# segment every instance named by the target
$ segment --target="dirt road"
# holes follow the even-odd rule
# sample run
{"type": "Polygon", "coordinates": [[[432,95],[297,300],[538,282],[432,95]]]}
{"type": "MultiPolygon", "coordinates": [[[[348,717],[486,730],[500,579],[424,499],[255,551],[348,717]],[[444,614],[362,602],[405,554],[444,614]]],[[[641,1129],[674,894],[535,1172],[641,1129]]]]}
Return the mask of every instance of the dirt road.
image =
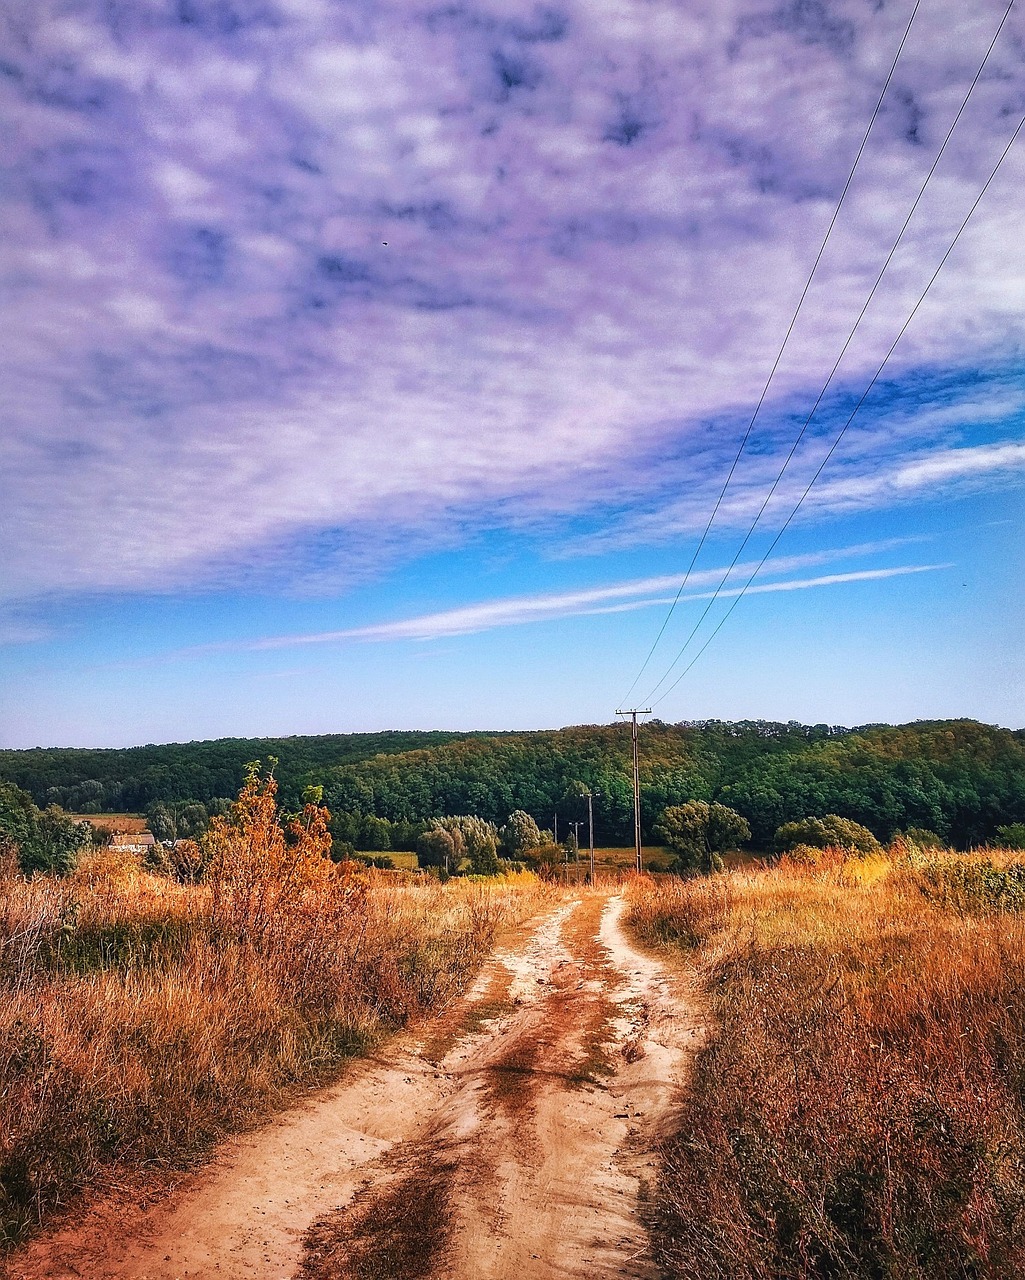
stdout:
{"type": "Polygon", "coordinates": [[[619,924],[624,902],[611,891],[594,890],[564,902],[514,944],[496,954],[458,1006],[348,1071],[341,1082],[261,1130],[225,1144],[216,1160],[147,1211],[99,1203],[78,1223],[34,1243],[10,1263],[11,1279],[172,1280],[539,1280],[583,1276],[656,1277],[642,1220],[654,1140],[670,1120],[700,1031],[680,980],[629,947],[619,924]]]}

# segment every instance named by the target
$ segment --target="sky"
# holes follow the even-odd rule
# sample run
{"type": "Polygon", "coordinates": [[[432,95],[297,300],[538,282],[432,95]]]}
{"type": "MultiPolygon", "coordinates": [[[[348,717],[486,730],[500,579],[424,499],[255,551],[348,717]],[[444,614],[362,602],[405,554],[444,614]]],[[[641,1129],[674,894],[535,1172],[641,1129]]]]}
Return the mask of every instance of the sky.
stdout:
{"type": "Polygon", "coordinates": [[[528,728],[609,721],[623,705],[650,706],[663,720],[761,718],[851,724],[958,716],[1025,726],[1025,359],[1025,132],[1005,151],[1025,113],[1025,5],[994,0],[585,0],[5,0],[0,22],[0,746],[87,745],[398,728],[528,728]]]}

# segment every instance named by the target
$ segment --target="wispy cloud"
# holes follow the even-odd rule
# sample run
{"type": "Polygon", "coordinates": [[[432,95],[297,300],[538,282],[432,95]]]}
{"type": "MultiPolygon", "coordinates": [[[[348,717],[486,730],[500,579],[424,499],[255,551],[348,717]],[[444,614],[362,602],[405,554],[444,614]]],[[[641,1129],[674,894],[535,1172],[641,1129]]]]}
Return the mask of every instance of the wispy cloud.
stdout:
{"type": "MultiPolygon", "coordinates": [[[[352,641],[430,640],[509,627],[548,622],[570,617],[611,614],[671,604],[675,595],[659,594],[680,586],[679,577],[659,577],[608,585],[602,588],[494,600],[385,623],[321,632],[271,637],[203,648],[257,651],[352,641]]],[[[789,592],[859,582],[875,581],[950,568],[949,563],[896,566],[769,582],[758,581],[746,589],[747,594],[789,592]]],[[[738,565],[718,594],[722,598],[733,598],[745,590],[743,582],[756,566],[752,564],[738,565]]],[[[713,570],[691,576],[692,585],[716,582],[726,570],[713,570]]],[[[816,557],[795,557],[775,565],[776,572],[795,568],[798,561],[814,562],[816,557]]],[[[689,591],[680,598],[684,602],[711,598],[716,591],[689,591]]]]}
{"type": "MultiPolygon", "coordinates": [[[[1025,483],[1025,442],[1003,441],[991,444],[915,452],[909,457],[884,461],[860,449],[840,459],[813,488],[802,506],[805,519],[844,512],[885,508],[921,494],[936,497],[977,489],[981,485],[1025,483]]],[[[567,548],[574,554],[591,554],[617,547],[665,541],[703,529],[711,506],[704,493],[669,502],[657,510],[626,516],[616,525],[576,539],[567,548]]],[[[759,459],[729,492],[718,513],[715,526],[722,531],[748,527],[758,513],[780,464],[773,455],[759,459]]],[[[762,529],[777,527],[803,496],[809,480],[829,444],[816,440],[785,475],[762,518],[762,529]]]]}
{"type": "MultiPolygon", "coordinates": [[[[489,0],[449,7],[394,0],[338,6],[319,0],[192,0],[187,4],[42,1],[6,14],[0,265],[8,296],[0,375],[6,399],[0,472],[0,592],[9,599],[51,592],[156,589],[250,576],[380,563],[385,533],[395,555],[469,530],[642,505],[674,460],[687,459],[690,492],[714,487],[771,360],[907,16],[892,6],[763,5],[762,0],[707,0],[685,7],[666,0],[489,0]]],[[[1003,0],[925,5],[757,440],[756,458],[776,453],[794,404],[821,379],[983,53],[1003,0]]],[[[935,409],[925,369],[987,370],[1021,346],[1025,262],[1016,203],[1023,159],[1013,156],[894,366],[913,404],[935,409]]],[[[1017,12],[844,371],[844,389],[857,388],[969,204],[1025,91],[1024,17],[1017,12]]],[[[892,464],[899,442],[863,434],[862,472],[892,464]]],[[[919,452],[950,449],[949,420],[938,417],[918,441],[919,452]]],[[[953,478],[947,471],[901,493],[953,478]]]]}

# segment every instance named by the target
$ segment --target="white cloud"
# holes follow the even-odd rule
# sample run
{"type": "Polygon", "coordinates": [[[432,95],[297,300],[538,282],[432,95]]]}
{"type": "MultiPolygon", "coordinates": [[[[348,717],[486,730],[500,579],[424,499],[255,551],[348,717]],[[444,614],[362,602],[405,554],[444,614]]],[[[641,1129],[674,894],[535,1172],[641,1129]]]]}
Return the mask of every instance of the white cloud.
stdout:
{"type": "MultiPolygon", "coordinates": [[[[706,498],[739,436],[736,426],[761,387],[907,17],[888,6],[763,6],[759,0],[704,0],[684,13],[671,0],[577,1],[542,11],[523,0],[448,9],[393,2],[350,7],[300,3],[243,12],[199,5],[197,21],[175,27],[164,5],[82,5],[49,44],[18,39],[18,71],[0,87],[11,136],[0,265],[13,289],[0,373],[7,399],[0,481],[2,594],[158,588],[257,570],[281,548],[338,532],[352,561],[374,560],[384,539],[420,547],[461,527],[486,528],[636,504],[658,484],[670,457],[689,465],[688,492],[706,498]]],[[[824,374],[976,68],[1004,4],[940,1],[924,8],[778,382],[779,405],[804,397],[824,374]]],[[[1015,211],[1024,158],[1015,152],[902,349],[895,373],[951,366],[985,370],[1024,339],[1025,246],[1015,211]]],[[[1025,88],[1017,47],[1025,22],[1018,12],[844,371],[853,387],[884,349],[988,170],[1025,88]]],[[[892,464],[895,442],[863,434],[858,480],[892,464]]],[[[771,460],[782,436],[773,403],[755,460],[771,460]]],[[[936,420],[915,447],[948,451],[949,427],[936,420]]],[[[58,15],[46,2],[33,10],[41,34],[58,15]]],[[[754,493],[740,490],[725,513],[747,511],[754,493]]]]}
{"type": "MultiPolygon", "coordinates": [[[[920,494],[924,496],[950,495],[983,483],[1020,484],[1025,473],[1025,443],[1005,441],[992,444],[918,452],[905,461],[883,460],[866,449],[854,448],[852,457],[841,458],[817,482],[802,506],[804,518],[821,518],[823,514],[882,509],[920,494]]],[[[702,531],[712,507],[706,492],[700,492],[643,515],[626,518],[619,526],[577,539],[570,547],[577,554],[591,554],[617,547],[658,542],[702,531]]],[[[763,458],[731,488],[717,515],[715,529],[747,529],[758,513],[782,460],[772,454],[763,458]]],[[[778,527],[801,498],[828,445],[819,442],[812,445],[787,472],[758,526],[763,531],[778,527]]]]}
{"type": "MultiPolygon", "coordinates": [[[[546,622],[568,617],[602,615],[673,604],[677,596],[654,593],[678,590],[681,577],[662,576],[583,590],[514,597],[483,602],[395,621],[324,632],[270,637],[210,648],[265,650],[351,641],[422,640],[477,633],[504,627],[546,622]]],[[[756,594],[796,591],[849,583],[881,580],[951,567],[944,564],[910,565],[854,571],[799,579],[765,582],[745,587],[742,582],[755,570],[757,561],[736,566],[719,591],[689,591],[680,598],[682,602],[756,594]]],[[[772,562],[770,571],[778,573],[859,551],[853,547],[849,550],[785,558],[772,562]]],[[[690,575],[690,586],[717,585],[726,569],[714,569],[690,575]]]]}

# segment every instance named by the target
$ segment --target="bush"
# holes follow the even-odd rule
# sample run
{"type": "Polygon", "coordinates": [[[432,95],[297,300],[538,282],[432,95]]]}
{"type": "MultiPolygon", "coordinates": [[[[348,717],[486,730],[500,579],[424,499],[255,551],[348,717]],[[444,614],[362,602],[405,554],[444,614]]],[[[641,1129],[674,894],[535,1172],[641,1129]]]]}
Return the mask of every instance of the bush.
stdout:
{"type": "Polygon", "coordinates": [[[1025,851],[1025,823],[1020,822],[996,827],[996,835],[999,842],[1003,847],[1012,849],[1025,851]]]}
{"type": "Polygon", "coordinates": [[[1007,911],[1020,912],[1025,910],[1025,864],[1015,861],[999,867],[988,859],[970,856],[939,858],[915,869],[914,876],[925,897],[936,904],[966,915],[972,915],[992,911],[1007,911]]]}
{"type": "Polygon", "coordinates": [[[798,866],[809,867],[818,867],[825,861],[827,850],[816,846],[802,843],[795,845],[784,854],[785,860],[798,866]]]}
{"type": "Polygon", "coordinates": [[[701,801],[691,801],[685,804],[666,808],[654,832],[677,856],[672,867],[679,872],[696,871],[707,873],[723,870],[722,852],[735,848],[750,839],[750,828],[746,820],[733,810],[721,804],[701,801]]]}
{"type": "Polygon", "coordinates": [[[564,848],[552,841],[548,841],[539,845],[528,851],[525,859],[528,865],[538,876],[547,881],[553,881],[559,876],[561,867],[565,864],[566,856],[564,848]]]}
{"type": "Polygon", "coordinates": [[[821,849],[831,848],[848,849],[861,854],[871,854],[880,852],[882,846],[869,829],[858,823],[834,814],[829,814],[822,818],[810,817],[784,824],[776,830],[774,843],[777,853],[788,853],[797,846],[803,845],[821,849]]]}

